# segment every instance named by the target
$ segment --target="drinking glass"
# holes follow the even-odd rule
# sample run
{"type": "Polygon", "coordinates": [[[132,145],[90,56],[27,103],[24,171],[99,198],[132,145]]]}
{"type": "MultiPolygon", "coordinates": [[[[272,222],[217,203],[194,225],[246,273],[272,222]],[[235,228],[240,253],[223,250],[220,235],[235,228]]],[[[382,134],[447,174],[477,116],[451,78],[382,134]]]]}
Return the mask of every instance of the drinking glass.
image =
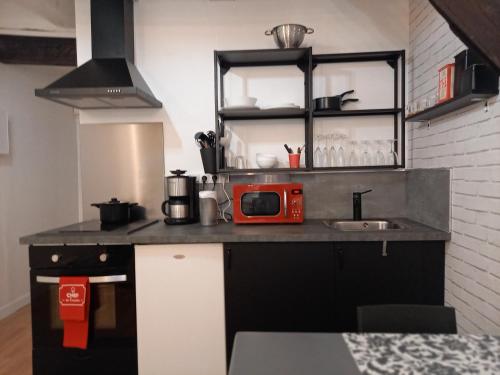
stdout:
{"type": "Polygon", "coordinates": [[[382,152],[384,140],[376,140],[375,142],[377,150],[376,149],[375,160],[375,164],[378,165],[385,165],[385,160],[384,153],[382,152]]]}
{"type": "Polygon", "coordinates": [[[337,138],[339,144],[337,154],[336,165],[340,167],[342,167],[346,165],[345,149],[344,144],[345,140],[347,137],[343,134],[336,134],[336,140],[337,138]]]}
{"type": "Polygon", "coordinates": [[[371,142],[368,140],[364,140],[360,143],[362,144],[363,152],[361,160],[361,165],[365,166],[369,166],[372,165],[372,159],[370,153],[371,142]]]}
{"type": "Polygon", "coordinates": [[[316,142],[315,140],[316,147],[313,156],[313,162],[315,167],[321,167],[322,159],[322,152],[320,146],[320,141],[321,135],[316,135],[316,142]]]}
{"type": "Polygon", "coordinates": [[[359,159],[357,153],[358,142],[354,140],[351,140],[349,143],[350,147],[349,164],[349,166],[358,166],[359,164],[359,159]]]}
{"type": "Polygon", "coordinates": [[[328,167],[329,154],[328,143],[328,137],[327,135],[323,135],[322,138],[322,143],[323,145],[322,150],[321,163],[321,167],[328,167]]]}
{"type": "Polygon", "coordinates": [[[409,102],[406,106],[406,113],[408,116],[412,115],[414,111],[413,110],[413,103],[409,102]]]}
{"type": "Polygon", "coordinates": [[[331,146],[330,147],[328,157],[328,166],[332,167],[336,166],[337,157],[337,153],[335,147],[335,134],[330,134],[329,137],[331,146]]]}
{"type": "Polygon", "coordinates": [[[389,165],[399,165],[399,157],[397,153],[397,151],[395,151],[395,144],[396,140],[392,139],[387,139],[389,140],[386,140],[388,152],[387,153],[386,163],[389,165]]]}

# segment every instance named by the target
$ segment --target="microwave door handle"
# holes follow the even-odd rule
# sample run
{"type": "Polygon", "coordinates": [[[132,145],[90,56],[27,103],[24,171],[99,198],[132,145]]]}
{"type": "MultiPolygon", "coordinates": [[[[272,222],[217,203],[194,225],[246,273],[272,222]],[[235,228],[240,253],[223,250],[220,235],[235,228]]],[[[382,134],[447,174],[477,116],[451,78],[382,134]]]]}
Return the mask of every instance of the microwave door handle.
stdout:
{"type": "Polygon", "coordinates": [[[288,209],[287,196],[287,192],[288,191],[284,190],[284,216],[287,217],[288,217],[288,209]]]}
{"type": "MultiPolygon", "coordinates": [[[[94,284],[103,284],[110,283],[127,282],[127,277],[126,273],[121,275],[117,275],[97,276],[93,276],[89,277],[89,283],[94,284]]],[[[38,283],[51,284],[58,284],[60,280],[60,277],[44,276],[36,276],[36,280],[38,283]]]]}

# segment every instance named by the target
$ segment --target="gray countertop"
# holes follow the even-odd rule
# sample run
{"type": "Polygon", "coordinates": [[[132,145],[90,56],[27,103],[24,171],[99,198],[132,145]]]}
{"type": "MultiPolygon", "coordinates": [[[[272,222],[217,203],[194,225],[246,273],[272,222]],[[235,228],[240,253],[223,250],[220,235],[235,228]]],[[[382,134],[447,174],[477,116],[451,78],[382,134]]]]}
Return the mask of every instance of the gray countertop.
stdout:
{"type": "Polygon", "coordinates": [[[274,375],[278,374],[297,375],[357,375],[361,374],[341,334],[321,333],[288,333],[266,332],[238,332],[235,338],[230,366],[229,375],[274,375]]]}
{"type": "Polygon", "coordinates": [[[27,236],[20,238],[20,244],[157,244],[180,243],[212,243],[235,242],[284,242],[291,241],[302,242],[353,241],[419,241],[450,240],[450,233],[435,229],[404,218],[390,219],[404,227],[399,230],[377,231],[357,231],[343,232],[328,228],[319,220],[307,220],[302,224],[274,225],[237,225],[230,223],[224,223],[211,227],[204,227],[199,224],[168,226],[161,221],[132,233],[129,226],[117,229],[110,232],[85,232],[81,233],[67,232],[61,232],[61,228],[27,236]]]}

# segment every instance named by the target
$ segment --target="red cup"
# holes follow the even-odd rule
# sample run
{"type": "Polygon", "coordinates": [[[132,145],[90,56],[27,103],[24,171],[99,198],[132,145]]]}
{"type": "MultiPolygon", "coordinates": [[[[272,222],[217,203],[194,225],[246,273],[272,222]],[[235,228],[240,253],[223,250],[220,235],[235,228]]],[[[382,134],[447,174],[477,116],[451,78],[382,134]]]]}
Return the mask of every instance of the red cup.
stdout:
{"type": "Polygon", "coordinates": [[[295,154],[288,154],[289,156],[289,160],[290,168],[299,168],[300,160],[300,156],[302,155],[297,153],[295,154]]]}

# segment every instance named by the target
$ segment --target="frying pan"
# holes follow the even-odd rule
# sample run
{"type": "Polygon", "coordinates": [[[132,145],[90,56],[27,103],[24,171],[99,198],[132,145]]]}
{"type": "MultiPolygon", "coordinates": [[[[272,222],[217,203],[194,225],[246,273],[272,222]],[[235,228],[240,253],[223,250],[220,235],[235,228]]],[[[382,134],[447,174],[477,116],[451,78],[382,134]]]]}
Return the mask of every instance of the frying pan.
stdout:
{"type": "Polygon", "coordinates": [[[354,93],[354,90],[349,90],[339,95],[327,97],[321,97],[314,99],[314,108],[316,111],[329,110],[335,110],[340,111],[343,104],[347,102],[356,102],[360,100],[356,98],[343,99],[344,96],[350,94],[354,93]]]}

